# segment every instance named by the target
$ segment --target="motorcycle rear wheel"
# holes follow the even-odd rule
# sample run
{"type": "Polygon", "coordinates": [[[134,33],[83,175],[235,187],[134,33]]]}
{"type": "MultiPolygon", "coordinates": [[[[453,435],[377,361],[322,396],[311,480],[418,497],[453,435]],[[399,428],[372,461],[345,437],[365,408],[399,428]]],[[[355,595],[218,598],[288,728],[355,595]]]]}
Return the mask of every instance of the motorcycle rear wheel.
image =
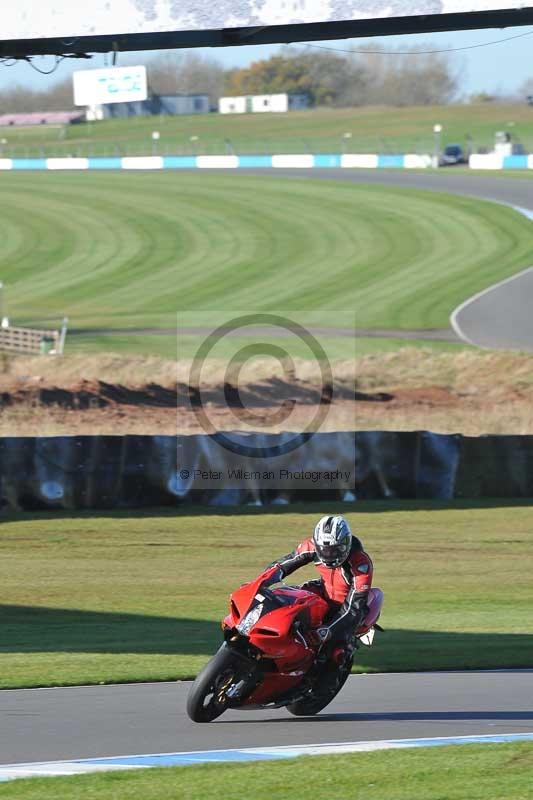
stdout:
{"type": "Polygon", "coordinates": [[[288,711],[295,716],[311,716],[318,713],[331,703],[340,691],[346,682],[351,672],[353,660],[350,660],[339,672],[335,687],[326,692],[313,694],[307,699],[307,697],[287,706],[288,711]]]}
{"type": "Polygon", "coordinates": [[[187,713],[192,721],[200,723],[210,722],[220,716],[227,709],[227,702],[224,695],[224,689],[237,681],[239,672],[239,665],[236,658],[227,646],[223,645],[211,659],[197,677],[192,686],[187,699],[187,713]]]}

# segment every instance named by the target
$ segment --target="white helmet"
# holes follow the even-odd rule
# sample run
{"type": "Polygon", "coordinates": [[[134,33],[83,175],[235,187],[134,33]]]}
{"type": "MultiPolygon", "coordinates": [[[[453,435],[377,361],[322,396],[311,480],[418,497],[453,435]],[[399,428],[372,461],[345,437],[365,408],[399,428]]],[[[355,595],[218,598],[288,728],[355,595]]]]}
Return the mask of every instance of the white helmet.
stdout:
{"type": "Polygon", "coordinates": [[[330,568],[334,568],[339,566],[345,561],[349,554],[352,541],[352,535],[347,521],[341,516],[323,516],[315,527],[313,538],[318,558],[321,563],[330,568]]]}

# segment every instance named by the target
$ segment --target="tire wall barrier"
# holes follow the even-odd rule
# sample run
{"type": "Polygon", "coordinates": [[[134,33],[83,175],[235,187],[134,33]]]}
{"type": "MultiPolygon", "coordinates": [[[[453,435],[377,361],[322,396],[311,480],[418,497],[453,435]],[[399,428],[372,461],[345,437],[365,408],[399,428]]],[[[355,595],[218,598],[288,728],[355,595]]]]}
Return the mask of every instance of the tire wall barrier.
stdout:
{"type": "Polygon", "coordinates": [[[0,506],[2,510],[142,508],[152,506],[173,506],[189,503],[212,506],[281,503],[304,500],[342,500],[398,498],[431,498],[445,500],[454,498],[533,497],[533,436],[486,436],[475,438],[419,432],[377,432],[319,433],[288,452],[269,461],[268,449],[278,447],[289,434],[251,434],[241,440],[264,448],[261,470],[281,460],[291,475],[280,484],[273,485],[252,471],[258,468],[244,457],[223,449],[213,436],[97,436],[0,438],[0,506]],[[221,480],[209,487],[195,476],[200,470],[220,470],[221,480]],[[253,472],[236,483],[224,477],[233,466],[244,466],[253,472]]]}

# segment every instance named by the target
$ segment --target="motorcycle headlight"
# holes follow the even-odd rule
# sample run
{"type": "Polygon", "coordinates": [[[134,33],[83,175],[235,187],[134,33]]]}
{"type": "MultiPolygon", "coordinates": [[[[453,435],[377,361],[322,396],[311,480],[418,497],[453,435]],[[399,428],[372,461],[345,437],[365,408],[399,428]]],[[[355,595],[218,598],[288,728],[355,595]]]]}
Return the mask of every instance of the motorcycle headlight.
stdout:
{"type": "Polygon", "coordinates": [[[245,615],[245,616],[237,626],[237,629],[240,634],[247,636],[252,628],[260,618],[263,611],[263,605],[264,604],[260,603],[252,610],[245,615]]]}

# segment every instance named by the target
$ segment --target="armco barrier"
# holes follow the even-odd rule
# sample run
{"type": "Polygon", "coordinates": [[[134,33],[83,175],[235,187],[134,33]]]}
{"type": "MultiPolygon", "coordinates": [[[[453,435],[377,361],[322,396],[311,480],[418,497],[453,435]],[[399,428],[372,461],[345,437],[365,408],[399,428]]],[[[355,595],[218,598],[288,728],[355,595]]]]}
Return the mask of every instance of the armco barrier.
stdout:
{"type": "MultiPolygon", "coordinates": [[[[270,503],[305,500],[342,500],[392,498],[431,498],[443,500],[462,497],[531,497],[533,493],[533,436],[487,436],[476,438],[420,432],[378,432],[319,433],[284,457],[283,465],[291,470],[315,469],[322,475],[328,470],[339,470],[344,474],[333,482],[319,478],[316,483],[303,485],[297,478],[285,481],[282,489],[272,489],[259,477],[252,477],[236,486],[223,478],[215,489],[207,490],[195,477],[195,470],[220,469],[222,474],[236,464],[252,470],[257,467],[221,448],[214,437],[206,435],[176,436],[85,436],[0,439],[0,497],[2,510],[133,508],[191,503],[207,505],[229,505],[270,503]]],[[[290,434],[257,434],[242,436],[247,445],[273,448],[283,443],[290,434]]],[[[279,464],[278,457],[262,461],[262,469],[279,464]]]]}
{"type": "Polygon", "coordinates": [[[114,170],[208,169],[265,168],[388,168],[397,168],[418,169],[432,166],[433,158],[428,155],[409,154],[389,155],[365,154],[281,154],[277,155],[241,155],[156,156],[41,158],[0,158],[0,170],[103,170],[109,169],[114,170]]]}

